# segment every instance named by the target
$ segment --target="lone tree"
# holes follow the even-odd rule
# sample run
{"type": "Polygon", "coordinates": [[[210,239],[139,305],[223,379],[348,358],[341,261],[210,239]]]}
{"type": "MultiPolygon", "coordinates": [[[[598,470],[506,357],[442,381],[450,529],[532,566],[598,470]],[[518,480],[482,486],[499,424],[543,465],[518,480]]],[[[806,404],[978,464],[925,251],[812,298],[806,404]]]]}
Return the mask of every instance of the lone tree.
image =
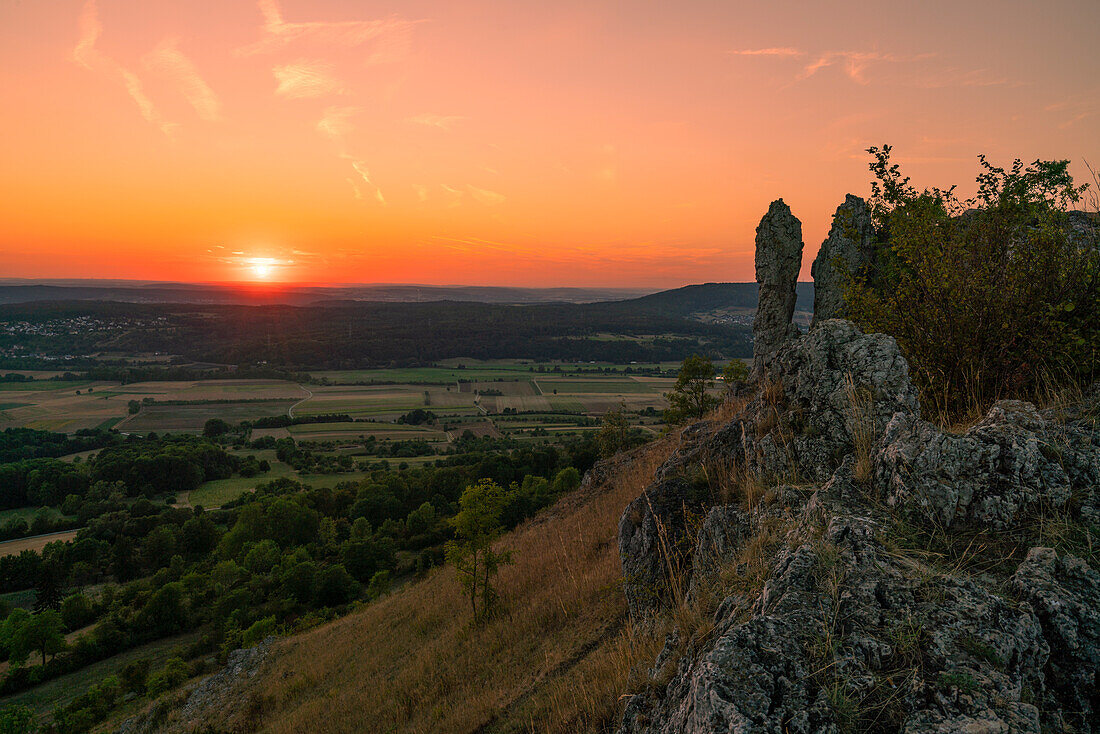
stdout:
{"type": "Polygon", "coordinates": [[[684,359],[673,391],[665,395],[671,405],[666,412],[666,421],[675,424],[685,422],[690,419],[701,419],[710,410],[718,405],[719,399],[708,392],[713,385],[716,369],[709,358],[696,355],[684,359]]]}
{"type": "Polygon", "coordinates": [[[446,560],[455,567],[458,578],[469,598],[474,620],[479,620],[489,612],[498,598],[490,582],[501,566],[511,562],[511,554],[507,551],[495,552],[491,545],[502,533],[501,517],[507,498],[506,491],[490,479],[482,479],[476,484],[468,486],[463,492],[459,501],[460,510],[451,521],[457,537],[446,545],[446,560]]]}
{"type": "Polygon", "coordinates": [[[608,410],[603,417],[600,430],[596,439],[602,456],[609,457],[628,447],[630,427],[626,414],[625,405],[621,403],[619,408],[614,410],[608,410]]]}

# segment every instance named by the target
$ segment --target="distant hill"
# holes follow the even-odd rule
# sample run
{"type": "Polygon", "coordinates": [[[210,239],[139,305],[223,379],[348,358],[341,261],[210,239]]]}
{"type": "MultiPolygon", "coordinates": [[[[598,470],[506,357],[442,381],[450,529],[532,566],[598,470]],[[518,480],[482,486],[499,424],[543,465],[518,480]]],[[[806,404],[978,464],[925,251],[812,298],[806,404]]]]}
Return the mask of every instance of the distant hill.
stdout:
{"type": "Polygon", "coordinates": [[[111,301],[131,303],[163,303],[241,305],[310,305],[336,301],[411,302],[457,301],[502,304],[567,303],[592,303],[629,299],[649,293],[651,289],[629,288],[525,288],[478,286],[438,286],[407,284],[332,286],[302,286],[278,284],[201,284],[87,280],[53,281],[0,280],[0,304],[7,304],[49,301],[111,301]]]}
{"type": "MultiPolygon", "coordinates": [[[[694,285],[659,292],[632,299],[625,302],[669,315],[688,316],[692,314],[726,308],[736,308],[755,309],[758,301],[758,283],[709,283],[694,285]]],[[[813,282],[799,282],[797,286],[797,297],[796,310],[805,311],[813,311],[813,282]]]]}

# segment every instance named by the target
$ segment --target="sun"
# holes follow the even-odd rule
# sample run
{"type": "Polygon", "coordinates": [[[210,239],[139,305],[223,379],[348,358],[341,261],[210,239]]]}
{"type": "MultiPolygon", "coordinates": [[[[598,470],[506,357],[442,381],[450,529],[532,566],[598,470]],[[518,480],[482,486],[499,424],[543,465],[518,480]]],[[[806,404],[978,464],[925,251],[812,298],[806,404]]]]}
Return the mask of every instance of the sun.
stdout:
{"type": "Polygon", "coordinates": [[[266,280],[271,278],[274,274],[278,263],[274,258],[266,257],[254,257],[249,259],[249,268],[254,279],[259,280],[266,280]]]}

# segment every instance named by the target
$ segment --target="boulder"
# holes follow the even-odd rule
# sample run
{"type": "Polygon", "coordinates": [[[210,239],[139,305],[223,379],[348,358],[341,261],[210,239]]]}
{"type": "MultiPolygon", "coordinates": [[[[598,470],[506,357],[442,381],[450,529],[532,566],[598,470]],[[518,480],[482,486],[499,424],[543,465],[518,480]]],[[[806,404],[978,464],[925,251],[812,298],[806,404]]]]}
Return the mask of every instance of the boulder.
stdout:
{"type": "MultiPolygon", "coordinates": [[[[917,733],[948,731],[1040,732],[1039,712],[1023,693],[1040,685],[1039,672],[1048,652],[1036,615],[969,581],[945,576],[919,578],[878,545],[875,525],[866,518],[842,514],[840,506],[830,505],[826,514],[830,518],[819,540],[801,534],[779,553],[770,576],[745,620],[740,608],[716,620],[716,631],[697,649],[662,652],[664,666],[676,666],[667,684],[654,691],[633,696],[626,706],[620,734],[658,734],[720,732],[796,732],[806,734],[830,734],[875,723],[875,730],[917,733]]],[[[676,635],[667,644],[682,645],[676,635]]]]}

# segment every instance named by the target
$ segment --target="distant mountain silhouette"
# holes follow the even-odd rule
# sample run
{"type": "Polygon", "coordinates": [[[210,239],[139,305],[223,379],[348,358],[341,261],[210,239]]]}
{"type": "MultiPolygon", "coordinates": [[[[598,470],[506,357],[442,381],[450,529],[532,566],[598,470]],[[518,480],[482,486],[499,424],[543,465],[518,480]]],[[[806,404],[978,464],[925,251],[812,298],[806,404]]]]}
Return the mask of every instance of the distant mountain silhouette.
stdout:
{"type": "MultiPolygon", "coordinates": [[[[618,302],[622,305],[649,310],[663,315],[687,317],[692,315],[732,309],[755,310],[758,300],[758,283],[708,283],[681,287],[618,302]]],[[[799,282],[797,286],[796,311],[813,312],[813,282],[799,282]]]]}

